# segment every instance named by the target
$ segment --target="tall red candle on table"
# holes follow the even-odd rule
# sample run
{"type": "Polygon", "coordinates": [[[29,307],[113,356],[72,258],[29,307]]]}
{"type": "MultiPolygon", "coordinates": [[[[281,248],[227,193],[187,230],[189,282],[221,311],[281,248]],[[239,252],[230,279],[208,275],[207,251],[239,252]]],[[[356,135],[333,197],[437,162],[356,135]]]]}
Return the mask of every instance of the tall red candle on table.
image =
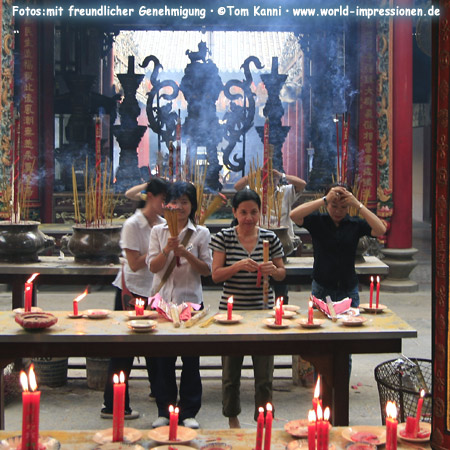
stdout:
{"type": "Polygon", "coordinates": [[[417,437],[417,434],[420,430],[420,423],[421,415],[424,399],[425,394],[425,390],[422,389],[420,392],[420,397],[418,401],[418,404],[416,414],[415,428],[414,433],[414,437],[417,437]]]}
{"type": "Polygon", "coordinates": [[[21,450],[34,450],[39,448],[39,418],[40,396],[40,391],[37,391],[37,385],[33,365],[31,365],[29,371],[28,379],[25,372],[22,371],[20,375],[20,380],[23,388],[22,399],[23,406],[22,419],[22,441],[21,450]]]}
{"type": "Polygon", "coordinates": [[[316,423],[317,445],[317,450],[324,450],[324,433],[323,422],[324,424],[323,417],[323,413],[322,409],[321,404],[317,404],[317,419],[316,423]]]}
{"type": "Polygon", "coordinates": [[[264,408],[260,407],[259,408],[258,410],[259,412],[257,420],[256,441],[255,450],[262,450],[263,437],[264,427],[264,408]]]}
{"type": "Polygon", "coordinates": [[[233,296],[232,296],[228,298],[227,305],[227,320],[232,320],[232,316],[233,302],[233,296]]]}
{"type": "Polygon", "coordinates": [[[373,305],[373,295],[374,283],[374,279],[372,275],[370,279],[371,280],[370,285],[370,296],[369,305],[371,309],[373,305]]]}
{"type": "Polygon", "coordinates": [[[378,310],[379,304],[380,286],[380,278],[381,277],[377,276],[376,296],[376,307],[378,310]]]}
{"type": "Polygon", "coordinates": [[[275,325],[282,325],[282,317],[283,313],[282,312],[282,308],[280,303],[280,299],[277,299],[275,311],[275,325]]]}
{"type": "Polygon", "coordinates": [[[397,450],[397,427],[398,423],[397,418],[397,409],[395,403],[388,401],[386,405],[386,450],[397,450]]]}
{"type": "Polygon", "coordinates": [[[87,287],[84,292],[78,296],[73,300],[73,314],[74,316],[78,316],[79,315],[78,306],[78,302],[80,301],[87,296],[88,292],[88,291],[87,287]]]}
{"type": "Polygon", "coordinates": [[[35,273],[26,281],[25,285],[24,296],[25,296],[24,303],[24,312],[30,312],[31,310],[32,305],[33,287],[33,282],[35,279],[39,274],[40,273],[35,273]]]}
{"type": "Polygon", "coordinates": [[[313,324],[313,303],[310,299],[309,303],[308,312],[308,324],[311,325],[313,324]]]}
{"type": "Polygon", "coordinates": [[[271,446],[271,442],[272,424],[273,421],[272,406],[270,403],[267,403],[266,408],[265,430],[264,441],[264,450],[270,450],[271,446]]]}
{"type": "Polygon", "coordinates": [[[323,450],[328,450],[329,442],[329,431],[330,427],[329,426],[330,412],[330,408],[326,407],[324,412],[323,429],[322,427],[323,439],[323,450]]]}
{"type": "Polygon", "coordinates": [[[179,408],[177,407],[174,408],[171,404],[169,407],[169,441],[173,441],[177,440],[177,432],[178,424],[179,412],[179,408]]]}
{"type": "Polygon", "coordinates": [[[308,415],[308,450],[316,450],[316,414],[314,410],[309,410],[308,415]]]}
{"type": "Polygon", "coordinates": [[[114,384],[113,389],[113,431],[112,442],[123,442],[124,423],[125,401],[125,376],[122,370],[119,377],[115,373],[113,379],[114,384]]]}

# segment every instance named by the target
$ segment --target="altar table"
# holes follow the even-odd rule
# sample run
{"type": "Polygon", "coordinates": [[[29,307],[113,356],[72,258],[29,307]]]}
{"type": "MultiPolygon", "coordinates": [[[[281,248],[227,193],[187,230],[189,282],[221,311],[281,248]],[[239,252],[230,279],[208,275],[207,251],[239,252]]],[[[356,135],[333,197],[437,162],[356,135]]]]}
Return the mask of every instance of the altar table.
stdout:
{"type": "MultiPolygon", "coordinates": [[[[108,318],[102,320],[80,319],[69,319],[64,311],[52,311],[58,318],[57,324],[48,329],[40,331],[27,331],[15,322],[12,311],[0,312],[0,369],[12,360],[23,357],[100,356],[153,356],[198,355],[202,356],[233,355],[299,355],[311,362],[322,375],[323,387],[323,403],[331,407],[331,417],[335,425],[347,425],[349,414],[349,358],[350,354],[401,353],[402,339],[416,337],[418,332],[390,310],[376,315],[365,315],[369,320],[361,327],[344,327],[339,323],[326,320],[323,326],[317,329],[303,329],[293,320],[289,328],[273,330],[264,325],[263,320],[269,316],[267,310],[255,311],[238,311],[244,317],[241,322],[231,325],[213,324],[203,329],[197,324],[190,328],[181,327],[175,328],[171,322],[159,318],[156,332],[138,333],[129,330],[124,311],[113,311],[108,318]]],[[[2,409],[0,429],[4,428],[4,418],[2,409]]],[[[316,310],[317,318],[323,315],[316,310]]]]}
{"type": "MultiPolygon", "coordinates": [[[[24,284],[31,274],[36,272],[41,273],[34,282],[36,286],[41,284],[56,285],[84,285],[91,284],[110,285],[115,278],[120,268],[120,264],[112,264],[108,265],[102,264],[84,264],[74,262],[74,257],[67,257],[61,258],[53,256],[40,256],[41,262],[16,264],[0,262],[0,283],[10,284],[12,288],[12,309],[23,307],[24,284]]],[[[286,266],[286,277],[282,283],[294,285],[310,282],[313,264],[313,257],[289,257],[286,266]]],[[[388,273],[389,267],[374,256],[365,256],[364,261],[356,264],[356,272],[361,277],[366,277],[370,275],[384,275],[388,273]]],[[[214,285],[210,277],[202,277],[203,285],[214,285]]]]}
{"type": "MultiPolygon", "coordinates": [[[[197,435],[195,439],[185,445],[197,449],[201,449],[208,444],[217,443],[225,443],[231,445],[233,450],[250,450],[254,448],[256,428],[254,429],[222,430],[209,430],[203,429],[197,430],[197,435]]],[[[42,436],[49,436],[57,440],[61,445],[61,450],[93,450],[96,445],[92,439],[96,430],[88,431],[61,431],[51,430],[47,431],[41,430],[42,436]]],[[[283,430],[272,430],[271,450],[285,450],[287,445],[296,440],[283,430]]],[[[345,429],[344,427],[333,427],[330,432],[330,444],[334,445],[336,450],[344,450],[349,443],[343,438],[342,433],[345,429]]],[[[431,449],[429,442],[417,444],[411,444],[398,438],[398,450],[418,449],[422,449],[426,450],[431,449]]],[[[152,449],[159,445],[147,437],[149,430],[141,430],[143,437],[137,443],[145,449],[152,449]]],[[[15,432],[0,432],[0,440],[19,435],[22,433],[17,431],[15,432]]],[[[308,449],[307,445],[297,448],[305,449],[308,449]]]]}

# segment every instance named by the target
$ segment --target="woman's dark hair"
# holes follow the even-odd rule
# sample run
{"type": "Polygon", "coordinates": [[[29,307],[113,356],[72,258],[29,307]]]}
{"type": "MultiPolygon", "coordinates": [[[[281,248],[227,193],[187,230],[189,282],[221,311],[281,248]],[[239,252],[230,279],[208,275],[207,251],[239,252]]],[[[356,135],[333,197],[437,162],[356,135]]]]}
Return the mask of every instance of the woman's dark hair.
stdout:
{"type": "MultiPolygon", "coordinates": [[[[254,190],[247,188],[237,191],[232,200],[232,206],[235,211],[243,201],[254,201],[257,205],[260,210],[261,208],[261,200],[259,195],[254,190]]],[[[232,221],[231,226],[235,226],[239,224],[235,217],[232,221]]]]}
{"type": "Polygon", "coordinates": [[[190,183],[182,181],[177,181],[170,186],[166,200],[167,203],[177,199],[184,195],[187,196],[192,206],[190,216],[189,214],[189,218],[195,225],[195,216],[197,209],[197,194],[196,189],[194,185],[190,183]]]}
{"type": "Polygon", "coordinates": [[[324,195],[327,195],[332,188],[337,187],[341,187],[345,188],[348,192],[353,193],[352,190],[352,188],[348,185],[344,183],[333,183],[326,188],[324,195]]]}
{"type": "MultiPolygon", "coordinates": [[[[169,183],[165,180],[157,177],[153,177],[147,184],[146,189],[146,193],[150,193],[154,196],[156,196],[162,194],[167,194],[167,193],[169,189],[169,183]]],[[[141,199],[138,204],[138,208],[142,208],[145,206],[146,200],[141,199]]]]}

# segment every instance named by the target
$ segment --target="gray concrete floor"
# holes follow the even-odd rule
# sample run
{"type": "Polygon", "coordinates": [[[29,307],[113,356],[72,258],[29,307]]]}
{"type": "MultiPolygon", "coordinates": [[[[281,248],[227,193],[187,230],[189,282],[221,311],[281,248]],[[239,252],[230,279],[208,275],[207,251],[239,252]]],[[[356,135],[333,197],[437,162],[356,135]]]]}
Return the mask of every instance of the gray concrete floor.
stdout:
{"type": "MultiPolygon", "coordinates": [[[[419,291],[415,293],[381,293],[382,302],[402,317],[418,331],[418,338],[403,340],[403,353],[408,356],[431,359],[431,225],[426,223],[414,223],[413,246],[419,250],[417,256],[418,264],[410,276],[419,283],[419,291]]],[[[86,372],[82,369],[70,369],[68,382],[64,387],[52,388],[41,386],[40,429],[102,429],[111,426],[110,422],[99,417],[104,392],[88,389],[85,376],[86,372]]],[[[380,363],[399,356],[395,354],[378,354],[374,355],[353,355],[350,396],[350,423],[354,425],[381,424],[380,407],[377,386],[374,376],[374,368],[380,363]]],[[[313,388],[293,385],[291,369],[276,369],[275,374],[273,402],[278,412],[273,427],[282,428],[287,420],[306,418],[313,394],[313,388]]],[[[203,428],[214,429],[227,428],[227,421],[221,414],[221,370],[202,370],[203,392],[202,407],[197,417],[203,428]]],[[[141,413],[140,419],[128,422],[128,426],[147,430],[157,414],[156,405],[148,398],[149,388],[145,370],[132,370],[130,384],[131,407],[141,413]]],[[[41,285],[38,295],[38,305],[47,310],[71,310],[73,298],[81,292],[79,286],[54,287],[41,285]]],[[[242,403],[241,425],[246,428],[256,427],[253,418],[253,383],[251,370],[244,370],[241,389],[242,403]]],[[[91,293],[83,302],[83,309],[103,307],[113,309],[114,292],[109,286],[91,293]]],[[[6,430],[19,430],[21,426],[21,402],[19,395],[7,404],[5,413],[6,430]]],[[[302,286],[300,291],[290,291],[290,303],[306,308],[309,295],[309,286],[302,286]]],[[[0,310],[9,310],[11,306],[11,293],[3,290],[0,294],[0,310]]],[[[220,290],[208,290],[205,294],[205,304],[218,305],[220,290]]],[[[220,357],[203,357],[202,364],[212,366],[220,366],[220,357]]],[[[276,357],[276,364],[291,365],[291,356],[276,357]]],[[[81,358],[70,358],[70,363],[84,363],[81,358]]],[[[362,286],[362,297],[368,294],[368,286],[362,286]]],[[[251,364],[251,360],[246,358],[245,363],[251,364]]]]}

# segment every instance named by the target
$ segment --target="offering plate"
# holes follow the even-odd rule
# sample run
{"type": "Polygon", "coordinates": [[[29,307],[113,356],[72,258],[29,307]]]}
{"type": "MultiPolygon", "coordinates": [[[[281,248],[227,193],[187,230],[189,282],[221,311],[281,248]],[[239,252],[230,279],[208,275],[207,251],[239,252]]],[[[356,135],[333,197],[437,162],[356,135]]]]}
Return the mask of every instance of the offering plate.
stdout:
{"type": "Polygon", "coordinates": [[[142,315],[136,315],[136,311],[126,311],[125,314],[127,319],[132,320],[140,320],[145,319],[156,318],[160,315],[157,311],[153,310],[144,310],[142,315]]]}
{"type": "Polygon", "coordinates": [[[232,314],[232,319],[230,320],[227,319],[227,313],[222,313],[224,314],[218,314],[214,316],[215,321],[222,324],[234,324],[240,322],[243,318],[244,317],[238,314],[232,314]]]}
{"type": "Polygon", "coordinates": [[[339,318],[339,323],[344,326],[354,327],[363,325],[366,321],[367,323],[367,318],[360,316],[347,316],[340,319],[339,318]]]}
{"type": "MultiPolygon", "coordinates": [[[[21,448],[21,436],[15,436],[13,437],[7,438],[0,441],[0,450],[16,450],[21,448]]],[[[39,448],[45,448],[45,450],[59,450],[61,446],[59,442],[55,439],[51,437],[47,436],[39,436],[39,448]]]]}
{"type": "Polygon", "coordinates": [[[309,319],[304,318],[296,321],[301,327],[309,329],[313,329],[318,328],[322,326],[324,322],[324,319],[313,319],[313,323],[309,323],[308,320],[309,319]]]}
{"type": "Polygon", "coordinates": [[[365,443],[379,446],[386,443],[386,428],[383,426],[354,426],[345,428],[342,432],[342,437],[348,441],[354,443],[365,443]]]}
{"type": "MultiPolygon", "coordinates": [[[[131,444],[136,442],[142,438],[142,434],[139,430],[132,428],[124,427],[123,435],[124,443],[127,444],[131,444]]],[[[108,429],[102,430],[95,433],[93,437],[94,442],[101,444],[107,444],[112,443],[112,437],[113,429],[109,427],[108,429]]]]}
{"type": "Polygon", "coordinates": [[[275,323],[275,319],[273,318],[263,319],[263,323],[270,328],[277,329],[281,329],[288,328],[289,326],[289,321],[283,319],[281,324],[280,325],[275,323]]]}
{"type": "Polygon", "coordinates": [[[197,432],[193,429],[181,426],[178,426],[177,431],[177,439],[173,441],[169,440],[169,426],[163,426],[152,429],[148,433],[148,437],[153,440],[159,443],[166,444],[181,444],[186,443],[192,440],[197,436],[197,432]]]}
{"type": "Polygon", "coordinates": [[[148,332],[156,330],[157,322],[153,320],[132,320],[128,322],[128,327],[134,331],[137,332],[148,332]]]}
{"type": "Polygon", "coordinates": [[[103,319],[107,317],[108,317],[111,312],[110,310],[104,309],[89,309],[83,312],[83,313],[87,318],[92,319],[103,319]]]}
{"type": "Polygon", "coordinates": [[[28,313],[18,314],[15,315],[15,321],[24,328],[30,330],[42,329],[51,327],[53,325],[58,321],[57,317],[50,313],[42,312],[38,312],[34,313],[29,311],[28,313]]]}
{"type": "Polygon", "coordinates": [[[431,424],[427,422],[420,422],[419,433],[417,437],[415,438],[404,434],[406,426],[406,423],[398,423],[397,433],[398,437],[405,441],[414,442],[426,442],[430,440],[431,432],[431,424]]]}
{"type": "Polygon", "coordinates": [[[379,304],[377,309],[373,304],[371,308],[370,305],[370,303],[364,303],[359,305],[359,308],[363,310],[368,313],[380,313],[385,312],[383,311],[387,309],[387,306],[382,304],[379,304]]]}

